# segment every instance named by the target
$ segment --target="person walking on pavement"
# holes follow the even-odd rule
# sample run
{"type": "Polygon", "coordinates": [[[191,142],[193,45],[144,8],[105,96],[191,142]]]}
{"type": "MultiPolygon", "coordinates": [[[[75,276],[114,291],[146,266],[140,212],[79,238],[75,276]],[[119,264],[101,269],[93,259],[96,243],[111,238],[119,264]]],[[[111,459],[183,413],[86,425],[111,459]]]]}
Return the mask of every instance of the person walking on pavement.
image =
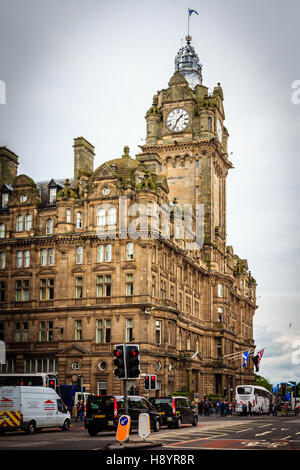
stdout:
{"type": "Polygon", "coordinates": [[[76,421],[77,423],[79,418],[82,423],[83,419],[83,400],[79,401],[78,400],[77,407],[77,412],[75,421],[76,421]]]}
{"type": "Polygon", "coordinates": [[[249,416],[252,416],[252,406],[250,400],[248,403],[248,412],[249,416]]]}
{"type": "Polygon", "coordinates": [[[201,417],[203,414],[203,403],[201,399],[198,404],[198,412],[201,417]]]}

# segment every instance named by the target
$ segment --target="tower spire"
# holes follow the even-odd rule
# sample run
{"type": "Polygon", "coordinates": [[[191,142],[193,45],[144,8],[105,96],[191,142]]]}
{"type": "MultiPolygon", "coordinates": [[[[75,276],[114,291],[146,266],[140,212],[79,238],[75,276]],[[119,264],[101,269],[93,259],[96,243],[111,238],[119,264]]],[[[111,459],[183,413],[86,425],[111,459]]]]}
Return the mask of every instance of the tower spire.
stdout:
{"type": "Polygon", "coordinates": [[[178,71],[185,77],[188,82],[190,86],[193,90],[197,84],[202,84],[202,65],[199,60],[199,58],[191,44],[192,37],[187,34],[186,38],[186,45],[180,48],[175,58],[175,72],[178,71]]]}

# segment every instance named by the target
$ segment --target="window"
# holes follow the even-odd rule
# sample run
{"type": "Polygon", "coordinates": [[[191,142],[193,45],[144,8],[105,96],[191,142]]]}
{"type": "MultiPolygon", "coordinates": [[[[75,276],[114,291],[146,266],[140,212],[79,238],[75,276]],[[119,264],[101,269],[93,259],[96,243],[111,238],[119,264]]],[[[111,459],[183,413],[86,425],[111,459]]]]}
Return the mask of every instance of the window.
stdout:
{"type": "Polygon", "coordinates": [[[25,373],[50,372],[56,372],[57,374],[58,368],[58,360],[55,358],[50,358],[26,359],[24,362],[24,369],[25,373]]]}
{"type": "Polygon", "coordinates": [[[126,245],[126,259],[129,260],[133,259],[133,242],[127,242],[126,245]]]}
{"type": "Polygon", "coordinates": [[[75,280],[75,295],[76,299],[81,299],[83,296],[83,278],[81,277],[76,277],[75,280]]]}
{"type": "Polygon", "coordinates": [[[53,234],[53,220],[51,219],[47,219],[46,222],[46,235],[50,235],[53,234]]]}
{"type": "Polygon", "coordinates": [[[80,246],[76,248],[76,263],[79,264],[83,263],[83,248],[84,247],[80,246]]]}
{"type": "Polygon", "coordinates": [[[217,354],[218,358],[222,357],[222,343],[220,339],[218,339],[217,342],[217,354]]]}
{"type": "Polygon", "coordinates": [[[22,337],[23,342],[28,342],[28,322],[23,322],[23,326],[22,337]]]}
{"type": "Polygon", "coordinates": [[[114,207],[110,207],[108,210],[108,225],[115,225],[116,223],[116,208],[114,207]]]}
{"type": "Polygon", "coordinates": [[[45,342],[45,341],[49,342],[53,341],[53,321],[41,321],[39,327],[39,341],[41,342],[45,342]]]}
{"type": "Polygon", "coordinates": [[[25,230],[27,231],[31,229],[32,225],[32,218],[31,214],[26,214],[25,217],[25,230]]]}
{"type": "Polygon", "coordinates": [[[156,263],[157,258],[156,253],[156,248],[155,245],[152,249],[152,263],[156,263]]]}
{"type": "Polygon", "coordinates": [[[16,283],[16,301],[28,301],[29,299],[29,280],[17,280],[16,283]]]}
{"type": "Polygon", "coordinates": [[[172,324],[168,323],[168,333],[167,331],[168,335],[168,346],[171,346],[171,325],[172,324]]]}
{"type": "Polygon", "coordinates": [[[4,302],[5,300],[5,283],[4,281],[0,281],[0,302],[4,302]]]}
{"type": "Polygon", "coordinates": [[[161,344],[161,336],[162,322],[159,320],[157,320],[156,323],[155,331],[156,333],[156,344],[159,345],[161,344]]]}
{"type": "Polygon", "coordinates": [[[126,319],[126,342],[131,342],[133,339],[133,320],[131,319],[126,319]]]}
{"type": "Polygon", "coordinates": [[[112,284],[112,279],[111,275],[98,275],[97,278],[96,291],[97,289],[97,297],[109,297],[111,296],[112,284]]]}
{"type": "Polygon", "coordinates": [[[42,249],[40,252],[41,266],[46,266],[47,264],[47,249],[42,249]]]}
{"type": "Polygon", "coordinates": [[[30,263],[30,252],[31,251],[28,250],[24,251],[24,265],[25,267],[29,267],[30,263]]]}
{"type": "Polygon", "coordinates": [[[208,131],[211,131],[212,129],[212,118],[210,117],[208,117],[208,131]]]}
{"type": "Polygon", "coordinates": [[[54,248],[50,248],[48,251],[48,261],[49,265],[54,265],[55,259],[55,252],[54,248]]]}
{"type": "Polygon", "coordinates": [[[156,295],[156,280],[155,276],[152,276],[152,297],[155,297],[156,295]]]}
{"type": "Polygon", "coordinates": [[[66,212],[66,221],[67,223],[71,223],[71,209],[67,209],[66,212]]]}
{"type": "Polygon", "coordinates": [[[2,193],[2,208],[6,208],[8,205],[9,197],[9,193],[2,193]]]}
{"type": "Polygon", "coordinates": [[[97,250],[97,262],[101,262],[105,261],[110,262],[112,259],[112,246],[111,244],[108,244],[104,245],[98,245],[97,250]]]}
{"type": "Polygon", "coordinates": [[[105,325],[104,335],[105,339],[105,343],[110,343],[111,339],[111,320],[106,320],[104,321],[105,325]]]}
{"type": "Polygon", "coordinates": [[[40,282],[40,300],[53,300],[54,298],[54,280],[53,278],[51,279],[41,279],[40,282]]]}
{"type": "Polygon", "coordinates": [[[81,340],[82,338],[82,321],[80,320],[76,320],[75,323],[75,340],[81,340]]]}
{"type": "Polygon", "coordinates": [[[20,322],[17,322],[15,325],[15,342],[20,342],[21,338],[21,326],[20,322]]]}
{"type": "Polygon", "coordinates": [[[160,296],[163,300],[164,299],[167,297],[167,282],[163,280],[161,280],[160,287],[160,296]]]}
{"type": "Polygon", "coordinates": [[[187,350],[190,350],[191,348],[191,339],[190,335],[187,335],[187,350]]]}
{"type": "Polygon", "coordinates": [[[218,322],[223,322],[223,307],[218,307],[218,322]]]}
{"type": "Polygon", "coordinates": [[[21,251],[17,251],[16,258],[16,267],[21,267],[23,263],[23,252],[21,251]]]}
{"type": "Polygon", "coordinates": [[[126,296],[132,296],[133,294],[133,274],[126,274],[126,296]]]}
{"type": "Polygon", "coordinates": [[[102,320],[100,319],[98,320],[96,320],[96,343],[102,343],[103,341],[103,335],[102,324],[102,320]]]}
{"type": "Polygon", "coordinates": [[[81,229],[82,227],[82,214],[81,212],[77,212],[76,221],[76,227],[81,229]]]}
{"type": "Polygon", "coordinates": [[[5,226],[2,222],[0,225],[0,238],[5,238],[5,226]]]}
{"type": "Polygon", "coordinates": [[[199,169],[199,160],[196,160],[196,169],[199,169]]]}
{"type": "Polygon", "coordinates": [[[199,186],[197,186],[195,187],[196,191],[196,195],[199,195],[200,190],[199,192],[199,186]]]}
{"type": "Polygon", "coordinates": [[[50,204],[54,204],[56,199],[57,188],[56,187],[54,188],[50,188],[49,191],[49,202],[50,204]]]}
{"type": "Polygon", "coordinates": [[[106,223],[105,210],[106,209],[100,208],[97,211],[97,217],[96,215],[97,221],[97,226],[105,226],[106,223]]]}
{"type": "Polygon", "coordinates": [[[188,296],[186,296],[186,310],[189,315],[191,312],[191,298],[188,296]]]}
{"type": "Polygon", "coordinates": [[[220,284],[219,282],[218,287],[218,297],[223,297],[223,284],[220,284]]]}
{"type": "Polygon", "coordinates": [[[18,215],[16,219],[16,231],[19,231],[17,232],[23,231],[23,219],[22,215],[18,215]]]}

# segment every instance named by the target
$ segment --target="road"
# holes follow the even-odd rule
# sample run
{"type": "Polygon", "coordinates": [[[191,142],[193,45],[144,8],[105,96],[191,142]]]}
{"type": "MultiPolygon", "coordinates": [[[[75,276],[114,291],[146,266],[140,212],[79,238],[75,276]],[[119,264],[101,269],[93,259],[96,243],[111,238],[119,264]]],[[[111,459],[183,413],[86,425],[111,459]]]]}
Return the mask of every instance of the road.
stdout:
{"type": "MultiPolygon", "coordinates": [[[[300,450],[300,417],[264,416],[242,417],[238,416],[226,417],[214,416],[212,417],[199,417],[199,423],[196,428],[186,424],[180,429],[173,429],[163,428],[157,433],[152,432],[148,439],[153,442],[161,444],[160,450],[168,450],[237,449],[263,449],[300,450]]],[[[0,437],[0,450],[101,450],[106,448],[108,444],[116,443],[115,434],[107,432],[100,433],[95,437],[89,436],[82,423],[73,422],[69,432],[63,432],[58,429],[47,429],[33,435],[27,435],[22,432],[8,433],[0,437]]],[[[136,431],[130,435],[130,443],[141,441],[136,431]]]]}

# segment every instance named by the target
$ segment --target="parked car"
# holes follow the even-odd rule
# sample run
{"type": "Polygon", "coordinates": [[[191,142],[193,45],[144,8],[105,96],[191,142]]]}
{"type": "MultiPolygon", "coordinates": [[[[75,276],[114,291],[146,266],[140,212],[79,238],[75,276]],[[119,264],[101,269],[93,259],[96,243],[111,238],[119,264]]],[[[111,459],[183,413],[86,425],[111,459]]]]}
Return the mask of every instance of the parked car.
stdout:
{"type": "Polygon", "coordinates": [[[59,427],[64,431],[68,431],[70,426],[70,414],[58,394],[51,388],[41,386],[4,386],[0,388],[0,433],[21,429],[27,433],[31,434],[44,428],[59,427]]]}
{"type": "Polygon", "coordinates": [[[174,426],[181,429],[182,424],[191,424],[196,427],[198,423],[198,417],[197,412],[195,407],[188,398],[176,396],[177,397],[167,396],[160,396],[158,397],[151,397],[149,400],[152,405],[153,405],[160,415],[162,419],[162,424],[170,427],[174,426]]]}
{"type": "MultiPolygon", "coordinates": [[[[85,414],[85,427],[91,436],[95,436],[98,432],[105,431],[115,431],[118,425],[119,417],[125,414],[124,397],[120,396],[94,395],[90,395],[87,400],[85,414]]],[[[160,429],[162,421],[161,417],[150,403],[144,397],[138,396],[128,396],[128,413],[131,418],[131,428],[138,428],[139,415],[142,413],[148,413],[150,417],[150,426],[154,432],[158,432],[160,429]]]]}

